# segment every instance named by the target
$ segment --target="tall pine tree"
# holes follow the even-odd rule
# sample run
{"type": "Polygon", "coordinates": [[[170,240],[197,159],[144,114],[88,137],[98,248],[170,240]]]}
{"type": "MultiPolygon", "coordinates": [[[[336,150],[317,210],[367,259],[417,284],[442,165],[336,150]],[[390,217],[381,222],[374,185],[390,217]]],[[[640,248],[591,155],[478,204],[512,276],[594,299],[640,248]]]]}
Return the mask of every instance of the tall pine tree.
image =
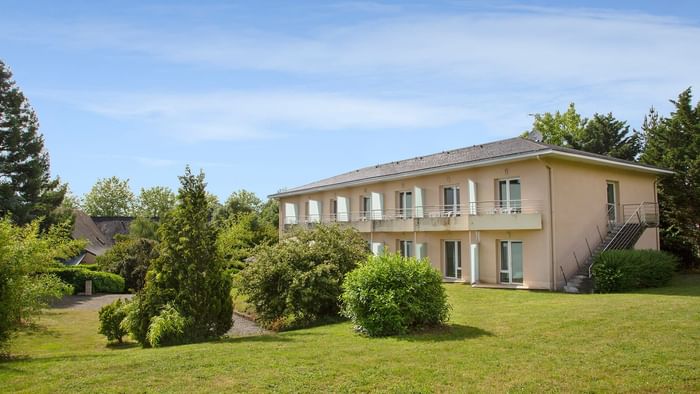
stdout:
{"type": "Polygon", "coordinates": [[[692,105],[692,90],[688,88],[680,94],[676,101],[671,101],[676,109],[667,117],[662,117],[652,108],[645,120],[642,128],[646,142],[645,149],[641,158],[642,162],[667,168],[673,170],[675,174],[662,176],[659,185],[659,199],[661,214],[661,248],[671,251],[680,256],[686,268],[697,267],[700,262],[700,104],[692,105]]]}
{"type": "Polygon", "coordinates": [[[49,217],[62,202],[66,191],[66,186],[61,184],[59,179],[51,179],[49,171],[49,156],[45,150],[43,136],[38,132],[39,124],[36,114],[24,95],[17,86],[8,67],[0,59],[0,216],[11,214],[12,220],[20,225],[28,223],[37,217],[49,217]]]}

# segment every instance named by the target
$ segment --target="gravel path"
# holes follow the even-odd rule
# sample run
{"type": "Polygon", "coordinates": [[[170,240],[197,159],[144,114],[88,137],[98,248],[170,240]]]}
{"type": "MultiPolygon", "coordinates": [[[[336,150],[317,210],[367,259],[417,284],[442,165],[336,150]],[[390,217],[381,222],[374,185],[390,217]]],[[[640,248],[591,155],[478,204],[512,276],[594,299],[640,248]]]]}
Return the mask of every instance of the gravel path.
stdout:
{"type": "MultiPolygon", "coordinates": [[[[133,294],[97,294],[99,295],[85,296],[79,295],[67,296],[52,304],[52,308],[63,309],[88,310],[98,311],[103,306],[113,302],[117,299],[129,299],[133,297],[133,294]]],[[[226,335],[235,337],[242,336],[269,335],[274,333],[264,329],[259,326],[253,321],[240,315],[234,313],[233,318],[233,327],[228,331],[226,335]]]]}

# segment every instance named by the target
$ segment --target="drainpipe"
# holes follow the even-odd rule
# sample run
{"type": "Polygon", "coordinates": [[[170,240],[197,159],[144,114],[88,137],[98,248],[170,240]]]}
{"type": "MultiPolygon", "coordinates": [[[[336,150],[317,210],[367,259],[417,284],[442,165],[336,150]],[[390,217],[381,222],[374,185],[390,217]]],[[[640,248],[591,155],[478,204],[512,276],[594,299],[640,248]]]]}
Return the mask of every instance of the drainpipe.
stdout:
{"type": "Polygon", "coordinates": [[[660,250],[660,216],[661,216],[659,203],[658,202],[658,177],[656,177],[653,183],[654,189],[653,188],[654,194],[654,202],[656,206],[657,210],[657,224],[655,232],[655,238],[657,250],[660,250]]]}
{"type": "Polygon", "coordinates": [[[538,161],[542,162],[547,169],[548,173],[548,188],[550,233],[550,291],[556,291],[555,262],[555,255],[554,248],[555,250],[554,235],[554,226],[553,205],[552,182],[552,170],[551,166],[542,159],[540,155],[536,156],[538,161]]]}

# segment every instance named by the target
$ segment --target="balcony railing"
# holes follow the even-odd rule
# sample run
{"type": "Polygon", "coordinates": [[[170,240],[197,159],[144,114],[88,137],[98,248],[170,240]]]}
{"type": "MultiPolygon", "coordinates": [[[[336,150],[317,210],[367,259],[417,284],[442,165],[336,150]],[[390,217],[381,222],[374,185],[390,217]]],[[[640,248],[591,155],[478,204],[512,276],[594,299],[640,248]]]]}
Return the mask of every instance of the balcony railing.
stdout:
{"type": "Polygon", "coordinates": [[[284,225],[311,225],[319,223],[347,223],[377,221],[394,221],[420,219],[451,218],[465,216],[506,215],[531,214],[540,214],[543,209],[543,202],[539,200],[491,200],[464,204],[426,206],[407,208],[361,211],[342,213],[336,213],[328,215],[311,215],[300,217],[285,217],[284,225]]]}

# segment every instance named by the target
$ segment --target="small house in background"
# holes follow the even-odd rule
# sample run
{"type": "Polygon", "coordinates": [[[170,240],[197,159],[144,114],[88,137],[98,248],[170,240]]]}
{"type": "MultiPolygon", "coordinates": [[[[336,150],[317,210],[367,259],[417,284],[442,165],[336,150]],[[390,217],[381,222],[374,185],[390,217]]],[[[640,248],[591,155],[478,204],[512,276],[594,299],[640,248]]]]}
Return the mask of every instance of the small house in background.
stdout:
{"type": "Polygon", "coordinates": [[[83,264],[91,264],[95,263],[96,257],[102,255],[114,245],[115,241],[115,237],[119,234],[128,234],[131,221],[133,221],[134,217],[91,217],[84,212],[79,210],[74,211],[75,222],[72,231],[72,237],[75,239],[84,239],[88,242],[84,250],[78,255],[64,262],[64,264],[73,266],[83,264]]]}

